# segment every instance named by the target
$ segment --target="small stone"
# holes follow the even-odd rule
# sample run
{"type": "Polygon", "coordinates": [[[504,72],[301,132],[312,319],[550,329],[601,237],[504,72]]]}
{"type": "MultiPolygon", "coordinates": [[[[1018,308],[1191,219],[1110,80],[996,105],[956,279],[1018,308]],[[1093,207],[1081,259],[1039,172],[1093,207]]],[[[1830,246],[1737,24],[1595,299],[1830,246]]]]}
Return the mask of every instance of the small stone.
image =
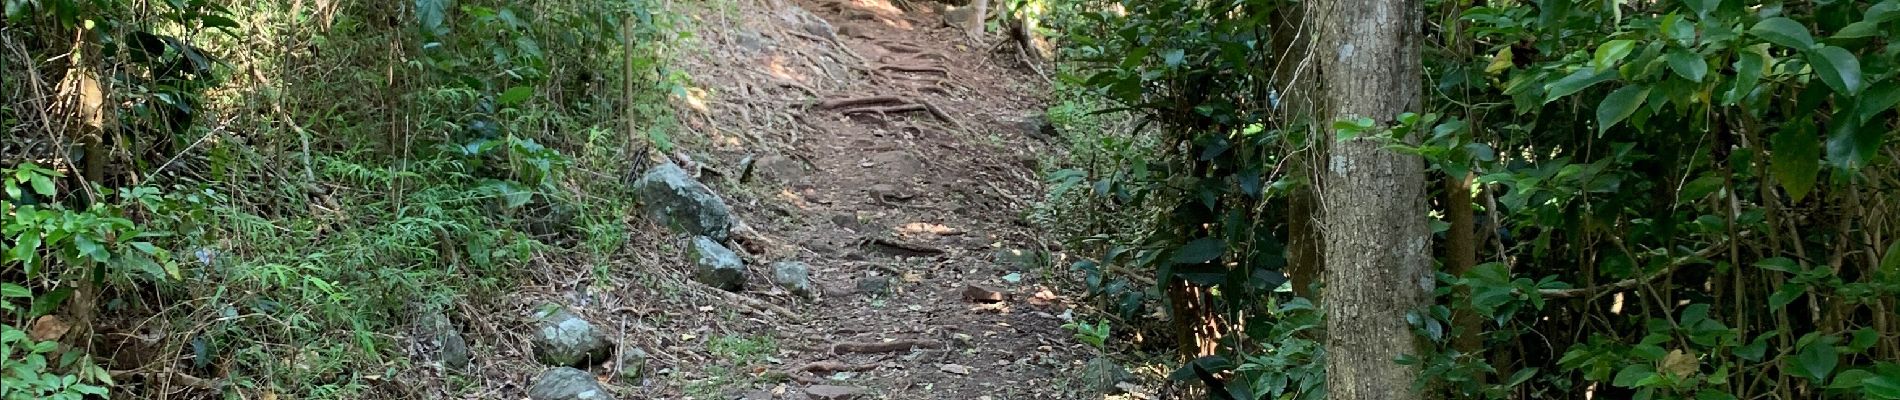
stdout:
{"type": "Polygon", "coordinates": [[[540,374],[528,391],[529,398],[533,400],[608,400],[613,399],[612,395],[598,383],[592,375],[584,371],[568,367],[556,367],[540,374]]]}
{"type": "Polygon", "coordinates": [[[708,187],[694,179],[676,164],[666,163],[649,169],[634,185],[643,206],[651,216],[676,230],[690,234],[706,236],[718,241],[724,241],[729,237],[732,226],[730,207],[708,187]]]}
{"type": "Polygon", "coordinates": [[[621,352],[618,358],[618,365],[620,369],[621,378],[627,381],[637,383],[645,376],[647,364],[649,357],[648,353],[638,348],[630,348],[621,352]]]}
{"type": "Polygon", "coordinates": [[[810,275],[810,266],[802,262],[792,261],[780,261],[772,264],[774,282],[783,287],[795,295],[803,297],[809,297],[813,291],[810,275]]]}
{"type": "Polygon", "coordinates": [[[740,399],[747,400],[771,400],[775,398],[774,394],[772,392],[765,390],[753,390],[743,395],[740,399]]]}
{"type": "Polygon", "coordinates": [[[539,327],[532,343],[536,358],[544,364],[552,366],[580,366],[604,359],[611,350],[611,344],[592,324],[569,311],[564,307],[554,306],[551,310],[543,311],[539,317],[539,327]]]}
{"type": "Polygon", "coordinates": [[[694,238],[690,246],[691,259],[695,267],[694,278],[700,282],[719,289],[733,291],[742,289],[745,281],[745,267],[738,255],[710,237],[700,236],[694,238]]]}
{"type": "Polygon", "coordinates": [[[814,385],[805,388],[804,392],[812,398],[822,400],[839,400],[854,399],[860,397],[864,392],[862,388],[840,386],[824,385],[814,385]]]}
{"type": "Polygon", "coordinates": [[[856,284],[857,292],[863,293],[869,296],[887,295],[890,291],[891,280],[889,277],[877,276],[859,278],[856,284]]]}
{"type": "Polygon", "coordinates": [[[1084,367],[1082,373],[1082,381],[1086,387],[1099,393],[1108,394],[1118,394],[1122,388],[1117,384],[1132,380],[1133,376],[1123,367],[1113,360],[1106,357],[1096,357],[1088,362],[1084,367]]]}
{"type": "Polygon", "coordinates": [[[944,372],[959,375],[967,375],[971,373],[971,369],[969,367],[957,364],[944,364],[940,366],[940,370],[944,372]]]}

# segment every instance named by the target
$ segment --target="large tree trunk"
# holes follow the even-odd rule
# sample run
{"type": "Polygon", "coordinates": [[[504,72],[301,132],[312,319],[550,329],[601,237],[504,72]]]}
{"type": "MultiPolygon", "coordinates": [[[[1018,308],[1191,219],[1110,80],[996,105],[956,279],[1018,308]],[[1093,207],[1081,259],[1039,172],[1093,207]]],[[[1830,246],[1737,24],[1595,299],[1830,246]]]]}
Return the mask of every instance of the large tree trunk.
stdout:
{"type": "MultiPolygon", "coordinates": [[[[1413,390],[1418,368],[1394,363],[1401,355],[1418,353],[1405,314],[1423,308],[1434,283],[1430,268],[1422,159],[1388,150],[1375,131],[1360,136],[1333,142],[1322,166],[1319,190],[1325,255],[1324,288],[1321,295],[1327,322],[1327,386],[1330,400],[1396,400],[1421,398],[1421,392],[1413,390]]],[[[1326,0],[1316,3],[1313,24],[1321,31],[1315,52],[1321,73],[1327,120],[1370,118],[1386,129],[1401,113],[1421,111],[1420,57],[1417,45],[1422,15],[1417,0],[1326,0]]]]}

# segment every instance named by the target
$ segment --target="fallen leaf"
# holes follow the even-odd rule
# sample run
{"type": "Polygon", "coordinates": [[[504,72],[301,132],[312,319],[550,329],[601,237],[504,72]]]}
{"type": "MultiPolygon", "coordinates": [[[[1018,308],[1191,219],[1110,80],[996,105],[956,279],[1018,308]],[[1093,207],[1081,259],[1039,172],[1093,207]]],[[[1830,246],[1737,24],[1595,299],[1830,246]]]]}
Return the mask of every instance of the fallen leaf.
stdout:
{"type": "Polygon", "coordinates": [[[45,315],[36,320],[30,329],[29,335],[32,340],[39,341],[48,341],[57,339],[67,333],[72,327],[54,315],[45,315]]]}

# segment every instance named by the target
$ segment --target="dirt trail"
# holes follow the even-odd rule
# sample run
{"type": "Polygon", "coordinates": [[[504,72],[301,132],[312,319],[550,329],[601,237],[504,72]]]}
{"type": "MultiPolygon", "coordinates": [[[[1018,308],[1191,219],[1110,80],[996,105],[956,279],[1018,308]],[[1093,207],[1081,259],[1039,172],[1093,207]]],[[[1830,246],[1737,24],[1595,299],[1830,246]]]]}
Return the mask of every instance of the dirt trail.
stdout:
{"type": "MultiPolygon", "coordinates": [[[[1011,250],[1042,249],[1022,215],[1039,193],[1035,156],[1050,149],[1052,138],[1040,135],[1045,80],[1024,64],[1010,44],[990,52],[1002,35],[992,32],[982,45],[943,23],[943,17],[922,0],[910,11],[879,0],[743,1],[736,8],[708,17],[703,34],[710,50],[690,59],[696,81],[720,88],[704,119],[686,118],[688,126],[726,145],[713,151],[721,159],[757,155],[757,180],[742,186],[755,198],[735,204],[747,224],[784,245],[760,251],[762,260],[793,259],[811,264],[813,281],[823,292],[816,301],[757,293],[804,316],[803,321],[762,321],[782,350],[777,368],[792,371],[786,383],[755,385],[751,397],[804,398],[811,384],[867,388],[864,398],[947,399],[1074,398],[1082,395],[1074,375],[1092,354],[1061,327],[1069,299],[1057,295],[1040,271],[1012,262],[1011,250]],[[776,148],[773,154],[758,155],[759,146],[776,148]]],[[[754,265],[755,275],[770,276],[763,265],[754,265]]]]}

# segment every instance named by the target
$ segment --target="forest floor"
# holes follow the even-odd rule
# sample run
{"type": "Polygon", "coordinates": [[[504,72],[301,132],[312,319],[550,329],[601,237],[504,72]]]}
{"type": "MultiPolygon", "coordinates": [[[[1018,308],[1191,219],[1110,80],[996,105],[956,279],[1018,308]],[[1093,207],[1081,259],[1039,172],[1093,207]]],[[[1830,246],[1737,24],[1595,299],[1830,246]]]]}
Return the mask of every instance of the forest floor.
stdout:
{"type": "MultiPolygon", "coordinates": [[[[699,168],[699,178],[725,197],[748,228],[739,236],[751,273],[745,292],[717,293],[682,279],[585,285],[586,272],[546,277],[553,287],[530,288],[517,307],[549,300],[565,302],[621,338],[618,345],[643,347],[651,356],[643,380],[608,387],[637,398],[737,398],[1042,399],[1103,398],[1078,380],[1097,351],[1077,341],[1063,325],[1083,311],[1048,268],[1049,248],[1024,216],[1040,195],[1039,158],[1062,151],[1042,119],[1048,82],[1005,35],[992,32],[981,42],[946,24],[942,12],[915,1],[911,10],[881,0],[737,0],[708,3],[693,13],[693,39],[676,60],[696,86],[682,110],[679,150],[665,158],[699,168]],[[772,284],[770,261],[798,260],[810,264],[815,299],[796,296],[772,284]]],[[[687,270],[678,237],[655,235],[635,242],[638,263],[687,270]]],[[[518,366],[494,371],[494,381],[521,382],[518,366]]],[[[522,387],[502,384],[476,397],[519,393],[522,387]]],[[[527,353],[523,345],[505,352],[527,353]]]]}

